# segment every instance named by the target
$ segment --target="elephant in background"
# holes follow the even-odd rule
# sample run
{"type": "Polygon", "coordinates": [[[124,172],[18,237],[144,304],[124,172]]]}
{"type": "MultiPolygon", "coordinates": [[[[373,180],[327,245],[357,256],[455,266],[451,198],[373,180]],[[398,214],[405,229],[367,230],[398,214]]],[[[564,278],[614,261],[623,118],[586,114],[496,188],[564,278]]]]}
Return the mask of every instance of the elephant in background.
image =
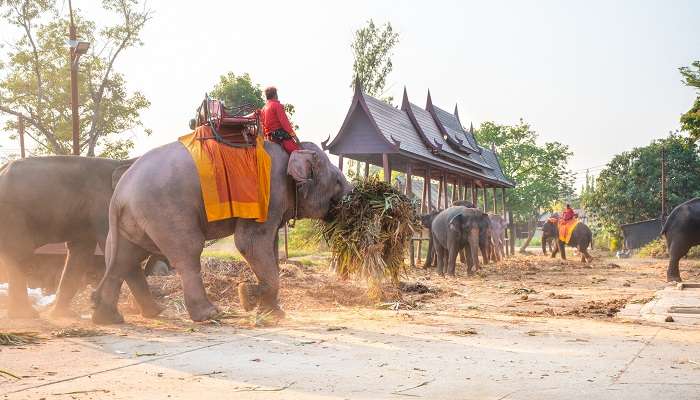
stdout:
{"type": "Polygon", "coordinates": [[[679,262],[681,258],[686,256],[691,247],[700,244],[700,198],[694,198],[679,205],[672,210],[664,224],[661,233],[665,238],[670,259],[667,271],[667,281],[672,282],[681,282],[679,267],[679,262]]]}
{"type": "MultiPolygon", "coordinates": [[[[92,320],[99,324],[120,323],[124,321],[116,306],[123,281],[141,273],[135,266],[148,253],[160,254],[166,257],[180,276],[187,310],[192,320],[203,321],[215,317],[219,312],[208,298],[202,281],[200,257],[206,240],[221,238],[233,234],[236,246],[248,263],[256,276],[258,283],[253,285],[244,284],[238,288],[242,306],[248,311],[257,306],[259,311],[280,318],[285,316],[278,303],[279,282],[277,236],[279,228],[291,218],[325,219],[331,207],[350,191],[351,187],[340,170],[330,162],[326,154],[316,144],[301,142],[302,149],[288,155],[278,143],[264,142],[265,149],[271,158],[270,195],[267,219],[262,224],[249,219],[232,218],[214,222],[207,222],[197,169],[189,151],[179,142],[174,142],[149,151],[138,159],[117,184],[109,209],[109,234],[106,246],[107,269],[103,278],[93,295],[94,309],[92,320]]],[[[144,279],[130,289],[142,310],[159,310],[144,279]]]]}
{"type": "Polygon", "coordinates": [[[507,223],[504,218],[500,215],[494,214],[489,214],[492,236],[492,243],[493,247],[491,253],[493,257],[494,261],[498,261],[502,260],[505,256],[504,248],[505,244],[505,232],[507,227],[507,223]]]}
{"type": "Polygon", "coordinates": [[[467,255],[468,273],[473,273],[472,267],[479,269],[478,251],[479,247],[480,225],[483,219],[481,211],[460,206],[452,206],[438,214],[433,220],[431,231],[437,257],[437,268],[438,274],[455,276],[456,258],[462,248],[468,247],[467,255]]]}
{"type": "Polygon", "coordinates": [[[557,224],[553,222],[551,218],[545,222],[542,228],[542,236],[541,243],[543,255],[547,255],[547,248],[548,246],[551,253],[551,257],[554,258],[558,251],[558,241],[559,233],[557,224]]]}
{"type": "MultiPolygon", "coordinates": [[[[582,222],[578,222],[572,233],[568,246],[577,248],[581,256],[581,262],[585,263],[593,261],[593,258],[588,251],[588,247],[593,248],[592,233],[589,227],[582,222]]],[[[551,254],[553,259],[556,255],[559,251],[562,259],[566,259],[566,243],[559,238],[558,232],[558,228],[557,226],[556,246],[551,254]]]]}
{"type": "MultiPolygon", "coordinates": [[[[38,316],[27,295],[27,270],[32,268],[31,262],[35,249],[50,243],[66,243],[68,252],[51,315],[55,317],[72,316],[70,305],[72,299],[83,283],[83,278],[86,274],[102,276],[105,264],[95,265],[93,256],[97,245],[104,249],[108,231],[108,209],[114,186],[122,175],[132,164],[134,160],[124,161],[90,157],[62,156],[28,158],[12,161],[0,167],[0,218],[5,226],[0,231],[0,267],[6,268],[9,284],[9,296],[8,313],[9,318],[32,318],[38,316]]],[[[128,279],[129,286],[133,285],[133,279],[128,279]]]]}

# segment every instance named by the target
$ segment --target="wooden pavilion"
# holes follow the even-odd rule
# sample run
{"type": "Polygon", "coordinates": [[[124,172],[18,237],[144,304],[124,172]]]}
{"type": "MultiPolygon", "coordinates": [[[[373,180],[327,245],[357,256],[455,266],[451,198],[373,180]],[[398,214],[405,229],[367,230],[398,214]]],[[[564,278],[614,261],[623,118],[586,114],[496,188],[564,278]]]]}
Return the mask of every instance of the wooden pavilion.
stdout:
{"type": "MultiPolygon", "coordinates": [[[[364,176],[369,176],[369,164],[383,166],[385,181],[390,182],[392,170],[405,173],[405,191],[408,196],[415,197],[413,181],[415,175],[423,178],[421,202],[421,212],[427,212],[433,208],[441,209],[446,208],[455,200],[470,200],[484,210],[502,214],[507,220],[512,221],[507,211],[506,190],[516,185],[504,175],[494,148],[483,147],[476,141],[472,125],[467,131],[461,123],[456,105],[453,114],[434,105],[429,91],[424,109],[410,102],[405,88],[400,109],[364,93],[358,83],[355,89],[349,111],[337,135],[329,142],[330,138],[322,143],[324,149],[339,157],[339,166],[342,171],[345,158],[364,163],[364,176]],[[433,199],[433,180],[437,181],[437,199],[433,199]],[[487,189],[492,190],[492,204],[489,205],[487,189]]],[[[515,244],[511,242],[507,250],[510,254],[515,244]]]]}

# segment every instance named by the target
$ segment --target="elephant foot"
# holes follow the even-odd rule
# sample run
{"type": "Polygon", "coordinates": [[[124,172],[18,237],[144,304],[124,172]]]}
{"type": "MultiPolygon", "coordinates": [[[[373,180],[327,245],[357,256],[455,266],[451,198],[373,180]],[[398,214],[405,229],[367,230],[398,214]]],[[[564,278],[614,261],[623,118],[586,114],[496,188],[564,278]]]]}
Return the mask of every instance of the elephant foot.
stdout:
{"type": "Polygon", "coordinates": [[[670,282],[674,282],[678,283],[682,282],[680,275],[667,275],[667,282],[672,283],[670,282]]]}
{"type": "Polygon", "coordinates": [[[67,306],[59,306],[55,305],[49,313],[49,317],[55,319],[62,319],[64,318],[75,319],[79,318],[79,315],[73,311],[67,306]]]}
{"type": "Polygon", "coordinates": [[[259,286],[246,283],[240,283],[238,286],[238,290],[239,298],[241,305],[246,312],[252,311],[257,306],[259,299],[259,286]]]}
{"type": "Polygon", "coordinates": [[[192,310],[188,310],[192,321],[197,322],[201,322],[213,319],[221,314],[217,307],[210,303],[202,307],[192,310]]]}
{"type": "Polygon", "coordinates": [[[95,307],[92,315],[92,319],[93,323],[100,325],[120,324],[124,323],[124,318],[118,311],[115,306],[109,306],[100,304],[95,307]]]}
{"type": "Polygon", "coordinates": [[[8,310],[8,317],[11,319],[34,319],[39,317],[39,313],[30,305],[25,305],[23,306],[10,306],[8,310]]]}
{"type": "Polygon", "coordinates": [[[276,323],[285,318],[286,318],[286,313],[278,306],[276,305],[271,307],[266,307],[258,311],[256,318],[256,324],[261,324],[276,323]]]}
{"type": "Polygon", "coordinates": [[[166,308],[154,302],[153,303],[153,304],[143,307],[141,307],[141,315],[146,318],[154,318],[160,315],[165,309],[166,308]]]}

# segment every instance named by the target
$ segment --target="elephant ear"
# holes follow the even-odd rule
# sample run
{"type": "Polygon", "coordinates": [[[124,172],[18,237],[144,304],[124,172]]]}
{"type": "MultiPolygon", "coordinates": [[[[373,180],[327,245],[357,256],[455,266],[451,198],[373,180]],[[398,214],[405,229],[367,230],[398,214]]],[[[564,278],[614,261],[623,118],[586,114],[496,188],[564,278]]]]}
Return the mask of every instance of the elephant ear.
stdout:
{"type": "Polygon", "coordinates": [[[291,153],[288,163],[287,173],[294,179],[305,198],[308,193],[308,189],[315,176],[318,174],[319,162],[319,156],[315,151],[309,150],[298,150],[291,153]]]}
{"type": "Polygon", "coordinates": [[[449,229],[454,231],[456,232],[460,232],[463,225],[463,222],[464,216],[460,213],[451,218],[448,223],[449,229]]]}

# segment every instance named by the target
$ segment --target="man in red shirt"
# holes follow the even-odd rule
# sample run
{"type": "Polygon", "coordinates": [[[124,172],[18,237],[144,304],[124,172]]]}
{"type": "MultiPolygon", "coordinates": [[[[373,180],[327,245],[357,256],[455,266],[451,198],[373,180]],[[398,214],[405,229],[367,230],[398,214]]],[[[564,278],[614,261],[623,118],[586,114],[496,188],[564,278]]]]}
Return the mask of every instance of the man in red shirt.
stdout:
{"type": "Polygon", "coordinates": [[[285,151],[290,154],[294,151],[301,148],[298,140],[291,124],[285,112],[284,107],[278,100],[277,91],[276,87],[269,87],[265,89],[265,94],[267,101],[266,105],[262,108],[260,114],[265,136],[269,140],[281,144],[285,151]]]}
{"type": "Polygon", "coordinates": [[[573,219],[575,217],[575,213],[573,209],[571,208],[570,204],[567,204],[566,207],[565,211],[563,213],[563,217],[564,221],[568,221],[573,219]]]}

